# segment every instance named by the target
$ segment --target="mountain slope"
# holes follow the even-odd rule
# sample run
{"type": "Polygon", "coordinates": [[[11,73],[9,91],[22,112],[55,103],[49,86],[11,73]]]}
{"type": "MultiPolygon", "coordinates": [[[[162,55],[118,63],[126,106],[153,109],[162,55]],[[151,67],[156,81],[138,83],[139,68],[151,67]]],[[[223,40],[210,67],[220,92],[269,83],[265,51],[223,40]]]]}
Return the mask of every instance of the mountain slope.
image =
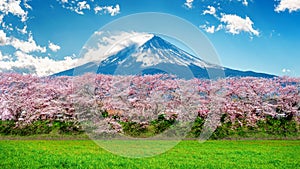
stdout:
{"type": "Polygon", "coordinates": [[[118,51],[108,56],[99,63],[94,62],[90,62],[69,70],[68,70],[55,74],[57,76],[65,75],[70,76],[83,74],[87,72],[93,72],[99,74],[124,75],[143,74],[149,74],[166,73],[173,74],[181,78],[189,79],[194,77],[201,78],[210,78],[226,76],[226,77],[231,76],[235,77],[238,76],[243,77],[245,76],[262,77],[270,78],[275,76],[267,74],[254,72],[250,71],[240,71],[224,67],[206,62],[201,59],[190,54],[170,43],[159,37],[154,35],[152,38],[143,43],[138,44],[134,43],[125,48],[118,51]]]}

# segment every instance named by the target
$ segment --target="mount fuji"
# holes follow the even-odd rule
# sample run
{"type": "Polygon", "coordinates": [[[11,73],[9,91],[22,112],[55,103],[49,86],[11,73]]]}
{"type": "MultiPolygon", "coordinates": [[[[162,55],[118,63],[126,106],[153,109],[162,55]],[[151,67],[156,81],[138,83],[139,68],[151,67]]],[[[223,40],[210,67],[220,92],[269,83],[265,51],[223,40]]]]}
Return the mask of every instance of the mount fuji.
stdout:
{"type": "Polygon", "coordinates": [[[224,77],[243,77],[247,76],[256,77],[272,78],[274,75],[249,71],[241,71],[232,69],[209,63],[197,57],[192,55],[160,37],[153,34],[148,34],[144,35],[141,35],[132,39],[130,44],[116,46],[108,55],[97,61],[91,61],[68,70],[67,70],[54,74],[54,76],[70,76],[81,75],[88,72],[100,74],[118,75],[155,74],[164,73],[176,75],[178,77],[188,79],[195,78],[213,78],[221,75],[224,77]]]}

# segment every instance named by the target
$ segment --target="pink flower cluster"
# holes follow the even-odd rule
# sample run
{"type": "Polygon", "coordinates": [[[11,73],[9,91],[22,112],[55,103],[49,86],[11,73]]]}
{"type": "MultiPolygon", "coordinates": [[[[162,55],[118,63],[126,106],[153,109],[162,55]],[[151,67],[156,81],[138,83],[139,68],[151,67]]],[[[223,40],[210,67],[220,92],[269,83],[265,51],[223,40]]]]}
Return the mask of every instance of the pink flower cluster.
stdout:
{"type": "Polygon", "coordinates": [[[28,75],[10,74],[0,74],[0,120],[13,120],[23,124],[27,124],[37,120],[73,119],[74,119],[74,109],[70,100],[70,96],[73,92],[72,82],[70,78],[65,77],[49,78],[41,78],[28,75]]]}
{"type": "Polygon", "coordinates": [[[90,120],[94,123],[104,121],[113,124],[119,129],[117,121],[130,121],[146,123],[156,118],[163,113],[168,118],[175,118],[180,121],[186,122],[195,120],[196,115],[205,118],[209,116],[213,116],[216,111],[226,115],[225,121],[234,123],[238,122],[241,125],[255,126],[258,120],[263,120],[268,116],[275,118],[290,117],[300,123],[299,111],[300,113],[300,78],[295,78],[285,77],[269,79],[248,77],[242,78],[230,78],[215,80],[194,79],[190,80],[178,79],[172,76],[164,75],[130,76],[118,76],[87,74],[82,76],[70,77],[35,77],[30,75],[8,74],[1,73],[0,76],[0,120],[13,120],[20,124],[29,124],[37,120],[64,120],[62,121],[74,120],[85,121],[90,120]],[[108,118],[102,118],[103,112],[108,113],[108,118]]]}

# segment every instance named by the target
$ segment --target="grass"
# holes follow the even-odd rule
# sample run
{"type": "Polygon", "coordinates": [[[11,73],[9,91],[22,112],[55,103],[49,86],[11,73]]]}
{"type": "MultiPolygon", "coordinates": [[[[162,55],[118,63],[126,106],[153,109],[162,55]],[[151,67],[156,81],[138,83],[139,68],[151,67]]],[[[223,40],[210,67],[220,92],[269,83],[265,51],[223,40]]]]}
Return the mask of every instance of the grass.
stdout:
{"type": "MultiPolygon", "coordinates": [[[[241,168],[245,169],[250,168],[288,168],[295,169],[300,168],[300,140],[242,140],[238,141],[230,140],[209,141],[202,143],[195,141],[183,141],[173,148],[166,152],[153,157],[143,158],[127,158],[110,153],[96,145],[94,141],[88,140],[0,140],[0,168],[4,169],[7,168],[215,168],[241,168]]],[[[124,142],[125,146],[128,143],[124,142]]]]}
{"type": "Polygon", "coordinates": [[[37,134],[25,136],[15,135],[1,135],[0,133],[0,140],[90,140],[90,139],[87,134],[82,133],[84,134],[75,134],[77,135],[71,134],[60,134],[56,132],[53,132],[49,134],[37,134]]]}

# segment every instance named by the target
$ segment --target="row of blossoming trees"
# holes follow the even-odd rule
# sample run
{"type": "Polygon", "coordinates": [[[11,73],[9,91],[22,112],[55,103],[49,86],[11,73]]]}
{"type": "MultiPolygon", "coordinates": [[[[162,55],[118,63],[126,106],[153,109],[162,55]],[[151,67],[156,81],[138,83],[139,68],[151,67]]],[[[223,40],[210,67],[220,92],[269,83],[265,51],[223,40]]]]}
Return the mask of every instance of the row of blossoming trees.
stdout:
{"type": "Polygon", "coordinates": [[[151,121],[163,116],[165,120],[170,120],[182,122],[192,122],[197,118],[209,119],[219,127],[221,123],[230,123],[232,128],[243,126],[255,127],[260,122],[266,121],[268,118],[275,119],[287,119],[296,123],[299,129],[300,117],[300,79],[285,77],[269,79],[248,77],[242,78],[228,78],[216,80],[194,79],[188,80],[178,79],[173,76],[165,75],[127,76],[117,76],[86,74],[82,76],[70,77],[36,77],[28,75],[8,74],[0,74],[0,120],[5,121],[13,121],[16,129],[21,127],[30,125],[35,122],[46,120],[50,122],[59,121],[77,121],[83,124],[91,123],[94,126],[102,126],[97,128],[98,132],[122,132],[122,124],[129,122],[139,123],[141,127],[147,127],[151,121]]]}

